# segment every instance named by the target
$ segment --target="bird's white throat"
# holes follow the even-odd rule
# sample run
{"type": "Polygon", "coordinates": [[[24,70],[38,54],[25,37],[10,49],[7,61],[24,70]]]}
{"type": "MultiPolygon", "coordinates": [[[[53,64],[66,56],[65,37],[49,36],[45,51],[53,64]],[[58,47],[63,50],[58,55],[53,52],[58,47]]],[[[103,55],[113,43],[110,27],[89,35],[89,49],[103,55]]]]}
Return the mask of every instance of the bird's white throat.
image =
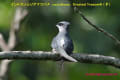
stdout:
{"type": "Polygon", "coordinates": [[[61,32],[66,31],[65,28],[62,27],[58,25],[56,25],[58,28],[60,33],[61,32]]]}
{"type": "Polygon", "coordinates": [[[65,29],[61,27],[60,29],[59,27],[59,32],[61,32],[65,31],[65,29]]]}

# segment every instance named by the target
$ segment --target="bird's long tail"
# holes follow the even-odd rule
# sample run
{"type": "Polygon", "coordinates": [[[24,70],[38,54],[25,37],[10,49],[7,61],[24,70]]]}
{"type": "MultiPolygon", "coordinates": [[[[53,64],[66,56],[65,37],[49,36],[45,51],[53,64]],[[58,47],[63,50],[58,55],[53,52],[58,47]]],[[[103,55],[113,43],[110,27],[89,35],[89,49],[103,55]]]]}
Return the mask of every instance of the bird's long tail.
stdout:
{"type": "Polygon", "coordinates": [[[59,74],[59,78],[60,76],[59,80],[67,80],[66,77],[67,79],[66,73],[65,66],[64,62],[65,63],[63,59],[62,59],[58,62],[57,66],[57,70],[59,74]]]}
{"type": "Polygon", "coordinates": [[[61,47],[58,47],[58,50],[61,56],[70,61],[75,62],[79,62],[77,60],[67,54],[65,50],[61,47]]]}
{"type": "Polygon", "coordinates": [[[58,66],[59,66],[59,70],[62,72],[64,72],[64,60],[62,60],[64,59],[60,60],[58,66]]]}

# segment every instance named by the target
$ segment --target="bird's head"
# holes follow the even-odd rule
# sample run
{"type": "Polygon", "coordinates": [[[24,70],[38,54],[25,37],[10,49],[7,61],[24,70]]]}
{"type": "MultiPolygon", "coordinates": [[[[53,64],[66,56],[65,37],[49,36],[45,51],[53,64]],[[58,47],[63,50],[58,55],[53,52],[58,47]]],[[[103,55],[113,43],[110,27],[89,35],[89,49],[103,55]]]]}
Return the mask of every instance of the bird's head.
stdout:
{"type": "Polygon", "coordinates": [[[66,32],[69,28],[70,23],[66,21],[62,21],[58,23],[57,23],[56,27],[58,28],[60,32],[65,30],[66,32]]]}

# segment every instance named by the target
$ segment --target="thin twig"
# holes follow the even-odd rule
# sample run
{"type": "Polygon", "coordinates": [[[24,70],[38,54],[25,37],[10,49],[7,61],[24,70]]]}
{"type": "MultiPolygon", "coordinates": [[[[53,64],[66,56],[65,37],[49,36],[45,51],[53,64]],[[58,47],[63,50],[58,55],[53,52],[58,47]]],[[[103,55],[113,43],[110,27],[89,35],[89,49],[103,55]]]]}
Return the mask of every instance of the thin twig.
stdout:
{"type": "Polygon", "coordinates": [[[108,37],[115,41],[119,46],[120,44],[120,40],[118,39],[113,35],[102,28],[97,26],[87,19],[83,13],[75,7],[74,10],[78,12],[85,21],[98,31],[103,33],[108,37]]]}

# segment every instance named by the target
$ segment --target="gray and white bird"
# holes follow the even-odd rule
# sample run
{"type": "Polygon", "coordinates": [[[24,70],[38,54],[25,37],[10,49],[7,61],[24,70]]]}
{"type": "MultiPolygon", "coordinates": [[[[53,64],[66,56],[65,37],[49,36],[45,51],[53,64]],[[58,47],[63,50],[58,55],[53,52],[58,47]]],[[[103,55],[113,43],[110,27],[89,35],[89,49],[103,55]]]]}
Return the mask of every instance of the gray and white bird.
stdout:
{"type": "Polygon", "coordinates": [[[77,60],[68,55],[72,54],[74,48],[72,40],[69,35],[69,32],[68,31],[70,23],[66,21],[62,21],[60,22],[55,26],[57,27],[59,31],[56,37],[54,37],[51,44],[52,50],[54,53],[59,53],[60,55],[61,56],[66,59],[73,62],[77,62],[77,60]]]}

